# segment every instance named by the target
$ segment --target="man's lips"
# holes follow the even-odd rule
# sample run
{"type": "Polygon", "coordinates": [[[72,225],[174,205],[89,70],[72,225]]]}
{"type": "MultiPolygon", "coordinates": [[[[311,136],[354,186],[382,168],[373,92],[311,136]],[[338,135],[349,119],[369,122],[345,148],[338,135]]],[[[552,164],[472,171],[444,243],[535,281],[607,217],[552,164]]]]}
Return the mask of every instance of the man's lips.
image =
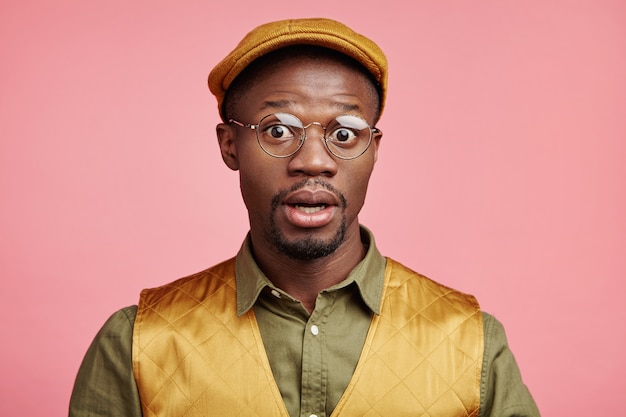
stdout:
{"type": "Polygon", "coordinates": [[[290,193],[283,199],[283,204],[301,208],[306,210],[308,208],[316,208],[330,206],[339,206],[339,199],[330,191],[323,189],[300,189],[300,190],[290,193]]]}
{"type": "Polygon", "coordinates": [[[312,228],[323,227],[331,222],[339,206],[339,199],[330,191],[323,189],[301,189],[292,193],[288,194],[282,202],[282,206],[287,220],[294,226],[306,228],[312,228]]]}

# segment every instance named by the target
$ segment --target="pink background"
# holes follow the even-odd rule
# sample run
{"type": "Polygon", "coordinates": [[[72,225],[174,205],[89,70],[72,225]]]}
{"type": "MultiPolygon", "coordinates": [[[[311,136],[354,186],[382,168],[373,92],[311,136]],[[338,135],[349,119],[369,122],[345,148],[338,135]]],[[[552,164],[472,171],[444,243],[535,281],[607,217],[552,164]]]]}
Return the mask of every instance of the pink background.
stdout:
{"type": "Polygon", "coordinates": [[[91,338],[114,310],[136,302],[139,291],[197,271],[235,254],[244,236],[247,222],[235,174],[226,168],[219,157],[214,132],[217,117],[215,101],[206,88],[206,74],[250,28],[265,21],[297,16],[325,16],[340,19],[379,42],[391,62],[388,106],[379,127],[386,133],[361,221],[374,230],[381,250],[424,274],[479,297],[484,308],[504,323],[524,377],[544,416],[624,415],[626,314],[626,9],[624,1],[330,1],[304,2],[268,0],[262,2],[152,1],[14,1],[0,5],[0,276],[3,282],[0,297],[0,416],[64,416],[76,371],[91,338]]]}

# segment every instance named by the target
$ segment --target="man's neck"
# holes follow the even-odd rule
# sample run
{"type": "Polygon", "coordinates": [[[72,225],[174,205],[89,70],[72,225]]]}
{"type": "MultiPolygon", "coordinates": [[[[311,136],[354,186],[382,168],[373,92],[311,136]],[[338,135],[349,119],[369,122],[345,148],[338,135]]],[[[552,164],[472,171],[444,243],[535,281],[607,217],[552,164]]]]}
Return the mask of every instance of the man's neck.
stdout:
{"type": "Polygon", "coordinates": [[[264,245],[255,245],[252,237],[254,257],[260,268],[272,283],[296,299],[302,302],[307,311],[312,312],[319,293],[343,281],[360,261],[365,257],[366,249],[363,244],[359,233],[351,233],[336,251],[327,256],[311,260],[297,260],[264,245]]]}

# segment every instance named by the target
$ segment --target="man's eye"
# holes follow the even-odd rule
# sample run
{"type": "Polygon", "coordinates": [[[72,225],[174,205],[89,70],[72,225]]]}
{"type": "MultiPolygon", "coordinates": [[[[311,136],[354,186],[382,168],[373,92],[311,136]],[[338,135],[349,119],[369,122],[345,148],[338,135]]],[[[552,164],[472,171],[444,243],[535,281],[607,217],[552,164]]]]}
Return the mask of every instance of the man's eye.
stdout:
{"type": "Polygon", "coordinates": [[[345,144],[356,141],[357,137],[357,134],[351,130],[346,128],[339,128],[332,132],[329,139],[336,143],[340,143],[345,144]]]}
{"type": "Polygon", "coordinates": [[[264,130],[264,134],[272,138],[277,139],[288,139],[293,137],[293,133],[286,126],[282,125],[275,125],[268,127],[264,130]]]}

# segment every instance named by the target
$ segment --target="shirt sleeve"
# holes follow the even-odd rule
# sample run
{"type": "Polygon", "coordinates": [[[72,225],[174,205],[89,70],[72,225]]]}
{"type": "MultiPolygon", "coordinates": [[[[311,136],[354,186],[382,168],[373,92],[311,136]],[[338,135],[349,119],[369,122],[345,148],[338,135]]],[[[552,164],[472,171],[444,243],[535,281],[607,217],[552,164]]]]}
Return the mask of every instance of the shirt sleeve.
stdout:
{"type": "Polygon", "coordinates": [[[111,417],[115,416],[134,417],[142,417],[141,405],[138,392],[132,369],[132,336],[137,307],[131,306],[118,311],[111,316],[96,336],[88,350],[79,369],[70,401],[69,412],[69,417],[111,417]]]}
{"type": "Polygon", "coordinates": [[[479,417],[539,417],[539,412],[529,391],[522,381],[520,372],[514,357],[508,345],[504,329],[501,323],[491,315],[483,312],[483,322],[485,343],[481,381],[481,403],[479,417]]]}

